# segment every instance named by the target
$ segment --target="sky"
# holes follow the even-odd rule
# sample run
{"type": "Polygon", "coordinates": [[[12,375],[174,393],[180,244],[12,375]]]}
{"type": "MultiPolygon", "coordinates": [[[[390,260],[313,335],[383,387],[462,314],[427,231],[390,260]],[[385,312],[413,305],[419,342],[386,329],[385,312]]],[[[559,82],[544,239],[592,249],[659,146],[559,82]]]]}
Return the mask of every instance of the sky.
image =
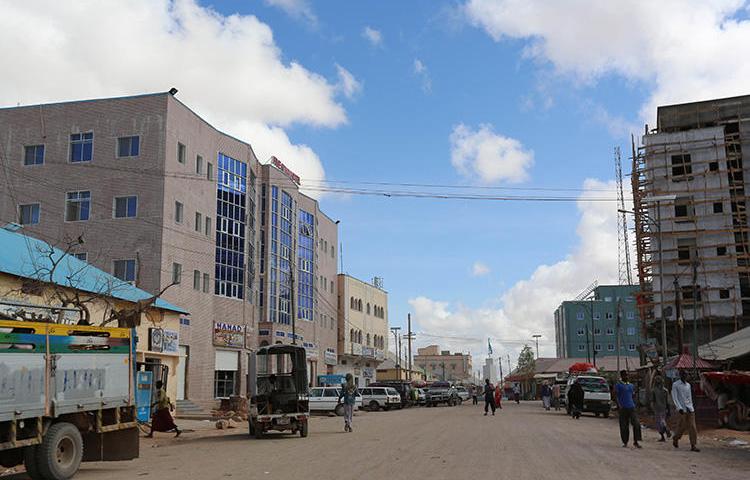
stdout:
{"type": "MultiPolygon", "coordinates": [[[[363,279],[381,276],[389,296],[390,324],[404,326],[411,312],[418,345],[437,343],[447,348],[473,353],[479,366],[490,337],[495,356],[516,355],[533,334],[541,334],[540,355],[554,356],[553,310],[595,280],[602,284],[617,282],[617,207],[615,197],[613,149],[630,152],[630,135],[639,136],[647,122],[653,124],[657,106],[748,93],[750,24],[745,0],[633,0],[628,2],[501,0],[326,1],[290,0],[154,0],[57,2],[0,0],[0,56],[7,67],[0,79],[0,105],[25,104],[179,89],[178,97],[215,126],[252,144],[262,162],[275,155],[296,172],[330,217],[339,220],[344,272],[363,279]],[[320,186],[491,195],[566,196],[563,202],[465,200],[362,195],[321,191],[320,186]],[[375,185],[362,182],[451,186],[443,187],[375,185]]],[[[627,153],[622,155],[626,174],[630,171],[627,153]]]]}

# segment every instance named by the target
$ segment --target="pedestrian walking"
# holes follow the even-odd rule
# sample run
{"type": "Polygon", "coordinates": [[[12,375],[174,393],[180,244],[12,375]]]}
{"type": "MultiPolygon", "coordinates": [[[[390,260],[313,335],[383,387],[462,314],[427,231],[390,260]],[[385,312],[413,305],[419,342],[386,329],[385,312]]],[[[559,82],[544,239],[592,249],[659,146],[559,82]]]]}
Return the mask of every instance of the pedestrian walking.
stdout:
{"type": "Polygon", "coordinates": [[[552,391],[547,381],[545,380],[542,385],[541,390],[541,396],[544,408],[548,411],[550,410],[552,394],[552,391]]]}
{"type": "Polygon", "coordinates": [[[146,436],[149,438],[153,437],[154,432],[175,432],[175,437],[179,437],[181,431],[175,423],[170,411],[175,409],[168,397],[162,381],[157,381],[155,385],[156,389],[155,401],[152,405],[153,414],[150,433],[146,436]]]}
{"type": "Polygon", "coordinates": [[[499,383],[495,386],[494,395],[494,402],[497,409],[502,409],[501,400],[502,395],[502,391],[499,383]]]}
{"type": "Polygon", "coordinates": [[[665,436],[671,438],[671,432],[667,424],[667,419],[669,416],[669,392],[665,387],[662,375],[656,375],[651,393],[650,402],[651,407],[654,413],[657,430],[661,437],[659,442],[666,442],[665,436]]]}
{"type": "Polygon", "coordinates": [[[555,412],[560,410],[561,396],[561,389],[560,384],[556,383],[552,386],[552,399],[553,407],[555,408],[555,412]]]}
{"type": "Polygon", "coordinates": [[[623,447],[627,447],[629,440],[629,431],[631,425],[633,430],[633,445],[637,448],[642,448],[639,443],[641,440],[641,429],[639,420],[635,409],[634,392],[634,387],[628,380],[628,374],[626,370],[620,371],[621,381],[616,384],[615,389],[615,398],[618,406],[620,433],[623,447]]]}
{"type": "Polygon", "coordinates": [[[352,432],[353,411],[356,401],[357,388],[354,383],[352,373],[347,373],[345,378],[346,382],[342,385],[341,392],[339,396],[338,403],[343,403],[344,413],[344,432],[352,432]]]}
{"type": "Polygon", "coordinates": [[[518,404],[520,403],[520,389],[518,385],[514,385],[513,388],[513,393],[515,402],[518,404]]]}
{"type": "Polygon", "coordinates": [[[695,420],[695,413],[692,396],[691,384],[687,382],[687,371],[684,369],[680,371],[680,376],[679,380],[675,381],[672,386],[672,397],[676,408],[679,414],[679,422],[673,437],[673,446],[679,449],[679,440],[687,430],[691,445],[691,451],[698,452],[701,450],[697,448],[697,430],[695,420]]]}
{"type": "Polygon", "coordinates": [[[584,398],[584,392],[582,387],[577,378],[571,385],[568,392],[567,397],[570,408],[570,412],[571,416],[575,419],[579,419],[583,408],[584,398]]]}
{"type": "Polygon", "coordinates": [[[478,403],[479,386],[475,385],[473,386],[472,387],[472,397],[473,405],[477,405],[478,403]]]}
{"type": "Polygon", "coordinates": [[[485,401],[484,414],[486,417],[490,408],[492,411],[492,415],[495,415],[496,406],[494,402],[494,388],[489,379],[486,378],[484,388],[484,399],[485,401]]]}

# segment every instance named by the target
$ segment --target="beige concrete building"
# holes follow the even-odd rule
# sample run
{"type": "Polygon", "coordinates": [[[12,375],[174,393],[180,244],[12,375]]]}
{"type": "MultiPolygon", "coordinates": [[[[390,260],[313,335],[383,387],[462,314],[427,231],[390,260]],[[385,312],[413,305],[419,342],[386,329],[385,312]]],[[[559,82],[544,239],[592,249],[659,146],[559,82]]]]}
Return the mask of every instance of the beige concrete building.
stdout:
{"type": "Polygon", "coordinates": [[[162,297],[192,313],[182,319],[179,329],[180,364],[176,367],[176,399],[188,398],[206,406],[216,399],[245,391],[244,377],[248,355],[257,345],[258,304],[256,286],[255,249],[256,181],[259,165],[250,145],[218,131],[171,94],[159,93],[129,97],[27,106],[0,109],[0,148],[7,177],[0,195],[0,220],[24,223],[24,232],[59,246],[79,237],[85,241],[72,252],[94,265],[149,292],[158,292],[170,286],[162,297]]]}
{"type": "Polygon", "coordinates": [[[299,191],[300,178],[274,156],[269,163],[261,166],[260,221],[259,301],[261,312],[259,328],[260,345],[294,342],[306,347],[308,359],[308,374],[311,385],[318,385],[317,376],[332,373],[337,360],[336,286],[337,262],[338,222],[331,219],[320,210],[318,202],[299,191]]]}
{"type": "Polygon", "coordinates": [[[335,373],[343,374],[352,373],[358,385],[366,385],[376,380],[376,370],[379,364],[384,361],[388,346],[388,295],[377,278],[370,284],[345,274],[338,274],[338,365],[335,373]]]}
{"type": "MultiPolygon", "coordinates": [[[[73,257],[65,258],[65,254],[59,250],[53,254],[58,265],[52,269],[47,254],[53,252],[51,246],[40,241],[0,227],[0,318],[12,318],[23,310],[25,318],[46,318],[52,313],[44,307],[61,306],[60,297],[71,298],[76,295],[85,307],[89,322],[93,326],[99,326],[115,311],[124,311],[134,309],[136,301],[150,298],[151,294],[127,284],[123,284],[105,273],[73,257]]],[[[188,313],[184,310],[162,300],[157,300],[152,306],[142,309],[137,329],[136,361],[144,364],[143,368],[160,373],[166,366],[167,392],[173,401],[177,396],[178,380],[180,318],[188,313]]],[[[82,308],[69,304],[70,310],[60,311],[64,321],[77,323],[84,314],[79,313],[82,308]]],[[[115,321],[108,326],[119,326],[115,321]]]]}
{"type": "Polygon", "coordinates": [[[424,372],[430,380],[438,380],[453,381],[457,382],[470,380],[472,377],[472,359],[470,354],[458,353],[452,353],[446,349],[441,351],[439,345],[431,345],[423,348],[419,348],[413,362],[416,368],[424,372]]]}

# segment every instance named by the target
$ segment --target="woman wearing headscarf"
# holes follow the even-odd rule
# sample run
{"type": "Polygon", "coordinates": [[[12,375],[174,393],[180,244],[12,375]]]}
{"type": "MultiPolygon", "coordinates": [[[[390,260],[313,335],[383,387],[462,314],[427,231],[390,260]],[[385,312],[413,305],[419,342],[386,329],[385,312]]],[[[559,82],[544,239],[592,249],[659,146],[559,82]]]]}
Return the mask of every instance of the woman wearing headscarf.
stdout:
{"type": "Polygon", "coordinates": [[[580,418],[583,407],[584,399],[584,391],[577,378],[570,387],[568,393],[567,397],[570,404],[572,417],[576,419],[580,418]]]}
{"type": "Polygon", "coordinates": [[[345,432],[352,432],[352,426],[353,412],[356,401],[357,388],[354,383],[352,374],[349,372],[346,376],[346,382],[342,386],[340,395],[338,400],[341,404],[343,400],[344,413],[345,432]]]}
{"type": "Polygon", "coordinates": [[[495,388],[494,395],[494,400],[495,404],[498,409],[502,409],[501,403],[502,393],[501,387],[499,381],[495,388]]]}
{"type": "Polygon", "coordinates": [[[152,417],[151,430],[147,437],[153,437],[154,431],[163,432],[168,432],[173,431],[176,433],[175,437],[178,437],[181,433],[180,429],[176,425],[170,412],[173,407],[168,397],[162,381],[157,381],[155,385],[157,390],[154,403],[151,407],[155,410],[152,417]]]}

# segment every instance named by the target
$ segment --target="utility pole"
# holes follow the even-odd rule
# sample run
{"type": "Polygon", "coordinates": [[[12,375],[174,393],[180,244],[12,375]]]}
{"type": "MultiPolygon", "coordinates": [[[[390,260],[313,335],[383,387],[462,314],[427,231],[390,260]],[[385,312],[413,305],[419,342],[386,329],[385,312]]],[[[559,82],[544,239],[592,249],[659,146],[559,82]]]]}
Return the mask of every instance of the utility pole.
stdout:
{"type": "Polygon", "coordinates": [[[696,365],[698,353],[697,338],[698,305],[698,293],[699,295],[697,284],[697,270],[699,263],[697,256],[697,248],[696,250],[696,256],[692,265],[693,269],[692,274],[692,279],[693,283],[692,287],[693,291],[693,336],[692,345],[693,369],[697,377],[697,370],[696,365]]]}
{"type": "Polygon", "coordinates": [[[538,360],[539,358],[539,341],[538,339],[543,335],[539,334],[535,334],[531,336],[535,339],[536,347],[536,356],[538,360]]]}
{"type": "Polygon", "coordinates": [[[290,308],[291,312],[292,334],[292,344],[295,345],[297,344],[296,325],[296,305],[294,293],[294,263],[292,260],[290,263],[290,300],[291,304],[290,308]]]}
{"type": "Polygon", "coordinates": [[[586,334],[586,340],[587,362],[588,364],[591,360],[590,354],[591,350],[590,342],[589,337],[589,329],[587,326],[585,330],[586,334]]]}
{"type": "Polygon", "coordinates": [[[500,375],[499,381],[501,384],[504,377],[503,373],[502,358],[500,357],[498,357],[498,361],[499,365],[500,375]]]}
{"type": "Polygon", "coordinates": [[[616,341],[617,363],[617,372],[620,372],[620,339],[621,317],[621,300],[618,296],[617,302],[616,321],[616,341]]]}
{"type": "Polygon", "coordinates": [[[414,337],[414,333],[412,332],[411,325],[411,316],[409,312],[407,316],[408,330],[407,340],[408,342],[408,371],[407,376],[408,380],[412,380],[412,341],[414,337]]]}
{"type": "Polygon", "coordinates": [[[400,361],[401,363],[400,354],[400,350],[399,333],[402,327],[391,327],[390,329],[394,336],[395,345],[394,346],[398,353],[398,359],[396,367],[397,371],[397,375],[400,380],[401,376],[400,370],[401,368],[400,361]]]}
{"type": "MultiPolygon", "coordinates": [[[[678,344],[678,355],[682,354],[684,346],[683,329],[683,319],[681,309],[681,290],[678,279],[676,276],[673,283],[675,291],[675,315],[676,321],[675,323],[677,340],[678,344]]],[[[664,361],[665,365],[667,360],[665,357],[664,361]]]]}
{"type": "Polygon", "coordinates": [[[507,354],[508,366],[508,374],[510,375],[512,371],[511,368],[511,363],[510,354],[507,354]]]}
{"type": "Polygon", "coordinates": [[[594,314],[593,310],[594,308],[594,298],[592,294],[589,301],[590,305],[591,319],[591,331],[592,353],[592,358],[594,367],[596,367],[596,358],[595,337],[594,314]]]}

